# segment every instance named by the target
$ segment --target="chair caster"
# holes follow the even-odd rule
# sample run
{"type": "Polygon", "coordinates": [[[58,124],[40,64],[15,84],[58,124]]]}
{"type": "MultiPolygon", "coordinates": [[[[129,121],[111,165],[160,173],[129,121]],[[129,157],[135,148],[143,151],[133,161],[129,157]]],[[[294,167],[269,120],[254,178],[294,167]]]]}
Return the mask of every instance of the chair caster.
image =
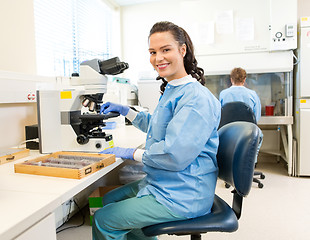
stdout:
{"type": "Polygon", "coordinates": [[[263,188],[264,185],[262,183],[258,183],[258,187],[261,188],[263,188]]]}
{"type": "Polygon", "coordinates": [[[225,183],[225,188],[230,188],[230,185],[227,183],[225,183]]]}
{"type": "Polygon", "coordinates": [[[265,175],[263,174],[261,174],[260,177],[261,179],[265,179],[265,175]]]}

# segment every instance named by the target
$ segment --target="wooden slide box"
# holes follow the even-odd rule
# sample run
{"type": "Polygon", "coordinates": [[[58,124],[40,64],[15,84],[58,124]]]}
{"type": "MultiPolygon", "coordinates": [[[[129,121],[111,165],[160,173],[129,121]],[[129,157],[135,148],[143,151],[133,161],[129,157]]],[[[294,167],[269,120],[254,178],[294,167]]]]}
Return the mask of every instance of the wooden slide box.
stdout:
{"type": "Polygon", "coordinates": [[[18,159],[20,159],[29,156],[29,149],[15,149],[11,148],[13,149],[0,150],[1,154],[0,155],[0,165],[3,164],[14,161],[18,159]]]}
{"type": "Polygon", "coordinates": [[[80,152],[55,152],[55,153],[36,158],[36,159],[29,160],[22,163],[18,163],[14,165],[15,171],[17,173],[22,173],[40,175],[57,177],[77,179],[80,179],[93,173],[105,167],[114,163],[115,161],[115,155],[111,154],[84,153],[80,152]],[[74,156],[78,157],[103,158],[100,160],[92,163],[86,166],[82,167],[78,169],[73,169],[69,168],[59,167],[41,166],[31,165],[31,163],[36,163],[43,162],[50,158],[59,158],[60,155],[65,156],[69,156],[67,157],[74,156]]]}

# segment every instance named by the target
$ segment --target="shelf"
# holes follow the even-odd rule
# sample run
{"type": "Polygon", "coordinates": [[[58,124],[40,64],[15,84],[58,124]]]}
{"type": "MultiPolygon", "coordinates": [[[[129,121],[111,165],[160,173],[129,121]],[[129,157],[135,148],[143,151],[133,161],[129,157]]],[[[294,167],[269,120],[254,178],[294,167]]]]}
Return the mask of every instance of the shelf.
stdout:
{"type": "Polygon", "coordinates": [[[288,161],[285,155],[284,151],[278,150],[271,150],[267,149],[265,150],[260,150],[260,153],[263,153],[273,155],[280,157],[285,161],[288,162],[288,161]]]}
{"type": "Polygon", "coordinates": [[[286,125],[293,124],[293,116],[262,116],[258,122],[258,125],[286,125]]]}

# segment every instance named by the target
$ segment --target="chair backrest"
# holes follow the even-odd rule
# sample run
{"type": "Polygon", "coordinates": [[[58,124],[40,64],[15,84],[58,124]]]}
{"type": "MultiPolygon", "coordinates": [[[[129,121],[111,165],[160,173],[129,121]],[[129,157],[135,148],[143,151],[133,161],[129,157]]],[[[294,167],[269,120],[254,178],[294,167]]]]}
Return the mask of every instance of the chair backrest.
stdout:
{"type": "Polygon", "coordinates": [[[248,122],[233,122],[225,125],[219,129],[219,146],[217,155],[217,159],[219,170],[219,178],[234,187],[234,195],[233,208],[238,218],[241,216],[242,198],[249,194],[252,184],[256,154],[259,141],[259,129],[256,124],[248,122]]]}
{"type": "Polygon", "coordinates": [[[219,127],[220,128],[226,124],[232,122],[238,121],[242,121],[254,123],[256,124],[256,118],[254,113],[250,106],[243,102],[237,101],[233,102],[226,103],[223,107],[222,105],[221,114],[221,118],[220,122],[219,127]]]}

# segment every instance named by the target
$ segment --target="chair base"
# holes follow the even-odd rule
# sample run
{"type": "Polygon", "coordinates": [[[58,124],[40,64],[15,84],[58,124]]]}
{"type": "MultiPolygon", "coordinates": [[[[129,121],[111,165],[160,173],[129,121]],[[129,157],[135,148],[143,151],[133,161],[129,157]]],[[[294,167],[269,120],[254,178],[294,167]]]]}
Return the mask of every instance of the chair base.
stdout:
{"type": "Polygon", "coordinates": [[[265,176],[262,172],[258,171],[254,171],[254,176],[259,176],[260,179],[265,179],[265,176]]]}
{"type": "Polygon", "coordinates": [[[258,178],[253,178],[253,182],[258,183],[258,187],[261,188],[263,188],[264,185],[263,184],[259,179],[265,179],[265,175],[261,172],[257,171],[254,171],[254,176],[258,176],[258,178]]]}
{"type": "MultiPolygon", "coordinates": [[[[265,179],[265,175],[261,172],[257,171],[254,171],[254,176],[258,176],[258,178],[253,177],[253,182],[257,183],[259,188],[263,188],[264,187],[263,183],[258,179],[265,179]]],[[[227,183],[225,183],[225,188],[230,188],[230,185],[227,183]]]]}
{"type": "Polygon", "coordinates": [[[263,188],[264,185],[263,185],[259,179],[255,178],[253,178],[253,182],[257,183],[259,188],[263,188]]]}

